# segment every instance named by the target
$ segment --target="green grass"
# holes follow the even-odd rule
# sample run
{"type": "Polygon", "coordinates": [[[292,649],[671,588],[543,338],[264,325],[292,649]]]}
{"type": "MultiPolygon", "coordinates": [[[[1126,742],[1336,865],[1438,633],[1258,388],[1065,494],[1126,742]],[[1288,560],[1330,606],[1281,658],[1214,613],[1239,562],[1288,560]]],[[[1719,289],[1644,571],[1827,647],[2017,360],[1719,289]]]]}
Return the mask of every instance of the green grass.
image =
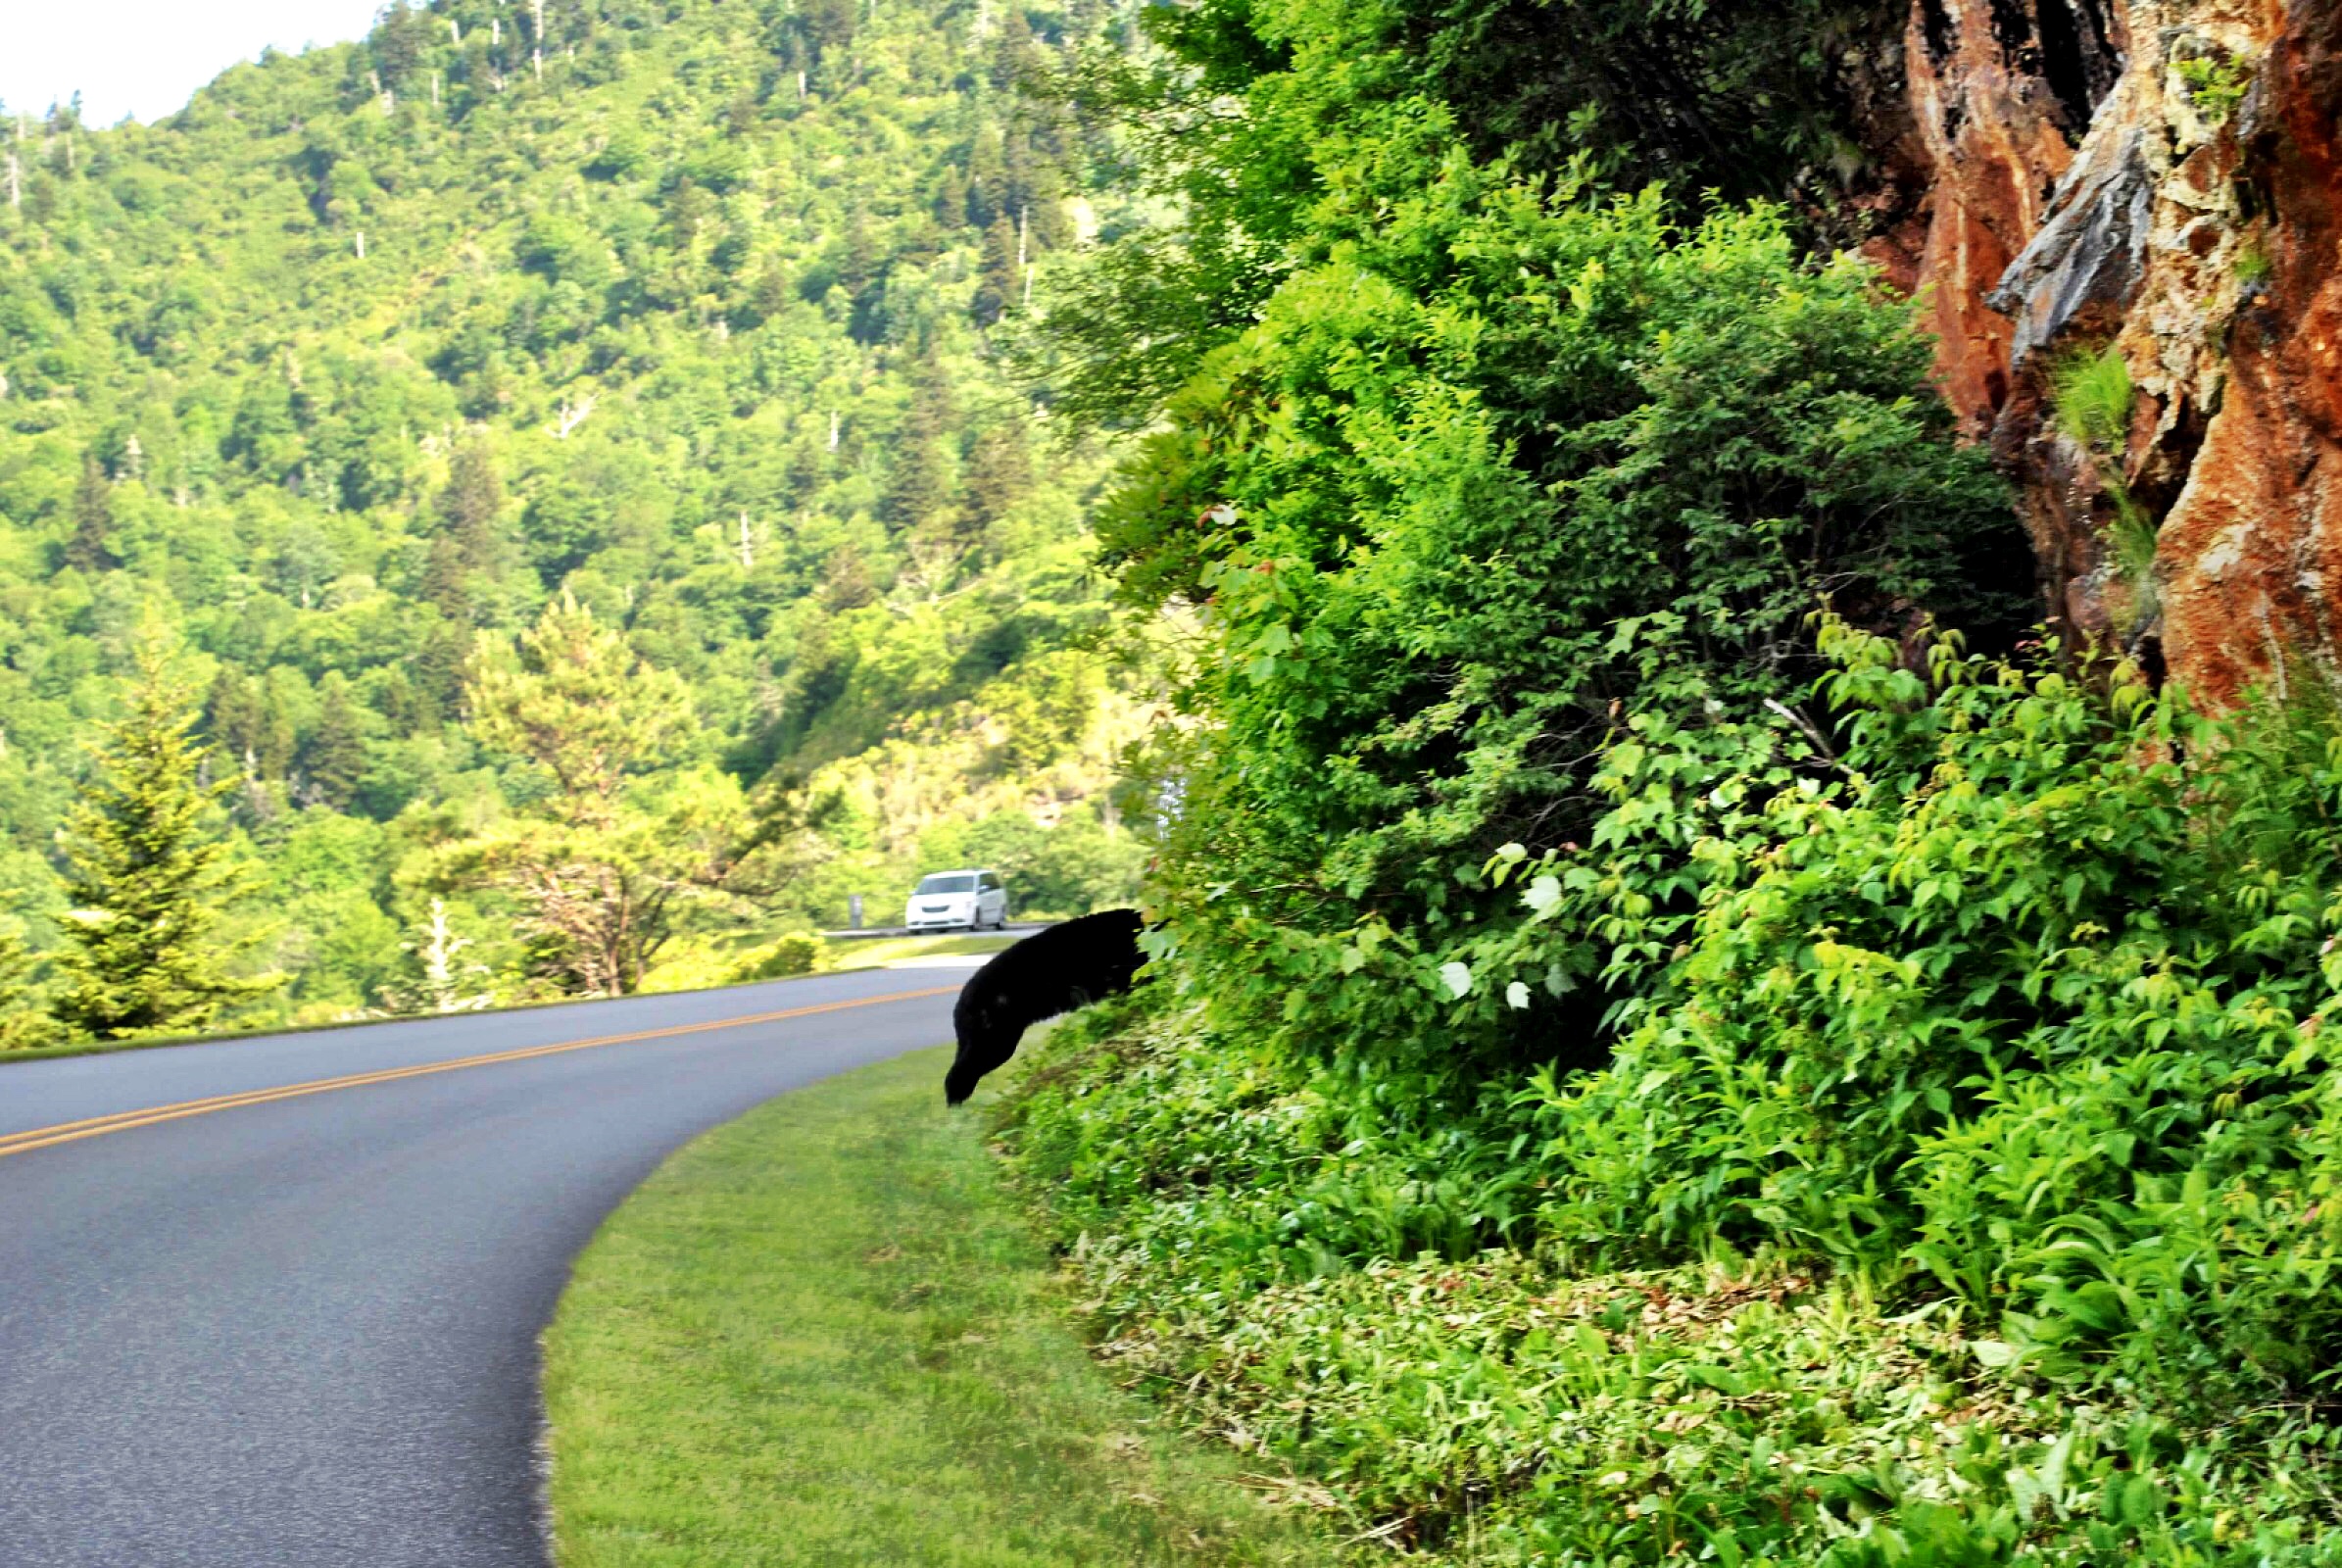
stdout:
{"type": "Polygon", "coordinates": [[[828,943],[828,970],[837,971],[874,967],[911,957],[988,954],[1000,951],[1022,939],[1018,934],[972,934],[943,937],[927,936],[853,939],[828,943]]]}
{"type": "Polygon", "coordinates": [[[975,1119],[941,1105],[942,1052],[925,1052],[790,1094],[689,1146],[615,1212],[581,1258],[545,1344],[558,1557],[563,1568],[750,1568],[786,1564],[882,1564],[944,1568],[1332,1562],[1336,1553],[1308,1520],[1268,1506],[1240,1485],[1236,1460],[1160,1430],[1152,1407],[1111,1386],[1070,1328],[1048,1259],[998,1184],[975,1119]]]}

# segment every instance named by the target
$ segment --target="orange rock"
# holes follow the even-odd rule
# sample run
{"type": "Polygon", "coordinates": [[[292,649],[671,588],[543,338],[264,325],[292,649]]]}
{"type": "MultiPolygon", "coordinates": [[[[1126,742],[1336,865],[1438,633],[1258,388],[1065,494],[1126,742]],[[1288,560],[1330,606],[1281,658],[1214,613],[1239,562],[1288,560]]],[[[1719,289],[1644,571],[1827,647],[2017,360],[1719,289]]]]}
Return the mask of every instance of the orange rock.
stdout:
{"type": "Polygon", "coordinates": [[[1913,135],[1874,150],[1882,162],[1919,162],[1917,219],[1868,247],[1925,298],[1944,392],[1970,434],[1986,438],[2020,486],[2051,619],[2071,636],[2125,643],[2216,705],[2250,687],[2342,665],[2342,613],[2328,604],[2328,584],[2342,593],[2342,0],[1914,0],[1903,41],[1913,135]],[[2053,412],[2054,368],[2068,352],[2119,350],[2136,392],[2132,425],[2119,452],[2087,454],[2060,431],[2053,412]],[[2117,485],[2157,529],[2153,571],[2126,579],[2108,544],[2117,485]]]}

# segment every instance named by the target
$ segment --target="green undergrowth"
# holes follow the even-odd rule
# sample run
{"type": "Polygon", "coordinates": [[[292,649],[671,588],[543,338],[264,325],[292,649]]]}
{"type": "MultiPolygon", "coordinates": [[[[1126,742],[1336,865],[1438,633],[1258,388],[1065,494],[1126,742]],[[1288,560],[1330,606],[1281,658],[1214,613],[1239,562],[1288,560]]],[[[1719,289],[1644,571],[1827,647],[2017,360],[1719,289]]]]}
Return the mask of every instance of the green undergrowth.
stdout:
{"type": "Polygon", "coordinates": [[[1515,898],[1514,927],[1391,961],[1397,936],[1283,949],[1318,970],[1274,1007],[1174,922],[1154,938],[1153,982],[1029,1051],[1001,1116],[1014,1171],[1049,1217],[1112,1360],[1268,1466],[1285,1465],[1364,1532],[1460,1563],[2161,1564],[2342,1564],[2337,1370],[2342,1368],[2342,1076],[2329,1024],[2342,995],[2342,730],[2327,700],[2300,692],[2210,718],[2124,668],[1999,662],[1938,640],[1920,668],[1897,646],[1826,621],[1820,647],[1836,667],[1813,692],[1835,736],[1635,718],[1607,746],[1594,783],[1611,808],[1586,836],[1538,854],[1512,843],[1453,872],[1515,898]]]}
{"type": "Polygon", "coordinates": [[[1560,1565],[1692,1562],[1860,1565],[2342,1563],[2332,1519],[2335,1434],[2304,1404],[2271,1396],[2189,1420],[2123,1385],[2092,1389],[2011,1365],[1985,1315],[1903,1270],[1832,1270],[1778,1252],[1646,1269],[1587,1267],[1549,1250],[1379,1257],[1359,1239],[1422,1224],[1423,1211],[1472,1201],[1464,1182],[1444,1189],[1427,1149],[1347,1126],[1339,1085],[1208,1036],[1190,1014],[1150,1019],[1123,1013],[1061,1030],[1032,1054],[1005,1108],[1015,1173],[1054,1228],[1106,1365],[1343,1523],[1345,1535],[1438,1563],[1560,1565]]]}
{"type": "Polygon", "coordinates": [[[1045,1253],[1002,1191],[970,1118],[941,1105],[942,1054],[926,1051],[789,1094],[688,1147],[616,1211],[582,1257],[545,1344],[557,1558],[567,1568],[742,1568],[785,1564],[918,1564],[942,1568],[1306,1563],[1332,1560],[1303,1511],[1272,1508],[1237,1482],[1244,1466],[1169,1434],[1147,1405],[1111,1386],[1067,1325],[1045,1253]]]}

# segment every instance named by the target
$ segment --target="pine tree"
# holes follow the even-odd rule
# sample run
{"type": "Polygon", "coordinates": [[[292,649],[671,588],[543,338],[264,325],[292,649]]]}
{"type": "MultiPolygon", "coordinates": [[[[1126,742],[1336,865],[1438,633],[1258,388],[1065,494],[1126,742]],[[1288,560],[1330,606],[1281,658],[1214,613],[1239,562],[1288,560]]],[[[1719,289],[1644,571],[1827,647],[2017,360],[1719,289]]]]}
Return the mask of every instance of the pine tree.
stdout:
{"type": "Polygon", "coordinates": [[[338,811],[346,808],[356,793],[366,767],[365,740],[357,709],[350,699],[348,679],[337,671],[328,673],[323,681],[321,706],[317,726],[303,753],[303,763],[316,798],[338,811]]]}
{"type": "Polygon", "coordinates": [[[971,315],[977,325],[989,327],[999,320],[1018,294],[1017,235],[1013,222],[1004,215],[995,220],[986,233],[979,266],[979,280],[971,304],[971,315]]]}
{"type": "Polygon", "coordinates": [[[113,520],[111,509],[111,485],[94,453],[83,452],[80,475],[72,498],[73,532],[64,549],[66,564],[89,573],[112,569],[121,564],[111,547],[113,520]]]}
{"type": "Polygon", "coordinates": [[[20,931],[0,932],[0,1053],[64,1043],[66,1032],[46,1007],[34,977],[39,960],[26,945],[20,931]]]}
{"type": "Polygon", "coordinates": [[[472,599],[468,587],[462,547],[453,537],[444,534],[431,541],[418,587],[419,597],[450,622],[464,623],[470,619],[472,599]]]}
{"type": "Polygon", "coordinates": [[[969,223],[988,227],[998,219],[1010,215],[1002,134],[998,123],[988,121],[979,126],[971,143],[966,173],[969,223]]]}
{"type": "Polygon", "coordinates": [[[231,978],[224,967],[246,944],[214,941],[220,904],[240,890],[223,842],[206,830],[205,816],[231,782],[201,783],[200,770],[210,748],[189,737],[195,715],[189,693],[173,673],[167,637],[150,620],[134,646],[137,676],[125,717],[105,726],[93,768],[69,817],[64,842],[71,869],[61,880],[72,906],[62,923],[70,945],[57,956],[65,986],[56,1010],[66,1024],[103,1039],[202,1027],[227,1003],[272,988],[277,978],[231,978]]]}
{"type": "Polygon", "coordinates": [[[990,66],[994,85],[1003,91],[1012,91],[1031,81],[1040,63],[1029,22],[1021,5],[1007,6],[990,66]]]}
{"type": "Polygon", "coordinates": [[[917,528],[950,505],[953,475],[947,447],[952,420],[951,389],[939,366],[932,361],[922,368],[918,387],[897,445],[897,455],[886,500],[887,518],[900,529],[917,528]]]}
{"type": "Polygon", "coordinates": [[[629,769],[659,760],[695,721],[688,686],[674,672],[646,665],[618,630],[598,625],[590,612],[564,592],[518,640],[516,661],[500,643],[485,639],[465,691],[473,732],[485,745],[528,758],[552,773],[562,791],[558,809],[569,819],[606,818],[629,769]]]}
{"type": "Polygon", "coordinates": [[[281,779],[293,761],[297,736],[291,721],[277,702],[267,681],[245,676],[224,665],[219,671],[204,703],[202,731],[216,747],[257,779],[281,779]]]}
{"type": "Polygon", "coordinates": [[[478,604],[477,579],[494,574],[498,567],[499,544],[496,527],[503,507],[503,491],[493,457],[484,443],[472,442],[458,450],[452,462],[449,481],[435,500],[440,526],[430,545],[416,592],[448,620],[462,625],[473,622],[478,604]]]}
{"type": "Polygon", "coordinates": [[[707,770],[668,780],[652,809],[622,793],[632,771],[657,764],[689,739],[696,721],[687,685],[675,673],[645,665],[618,631],[597,625],[591,613],[564,594],[513,647],[483,636],[466,696],[473,733],[484,746],[528,758],[555,778],[558,794],[471,838],[437,848],[435,877],[448,886],[493,886],[515,901],[531,972],[572,994],[619,995],[634,990],[674,927],[680,906],[721,883],[743,825],[738,783],[707,770]]]}
{"type": "Polygon", "coordinates": [[[968,188],[965,176],[956,164],[947,164],[939,180],[934,208],[936,219],[947,230],[965,226],[968,221],[968,188]]]}
{"type": "Polygon", "coordinates": [[[461,710],[469,641],[458,618],[436,616],[419,650],[408,663],[409,684],[415,701],[413,718],[415,727],[426,727],[454,716],[461,710]]]}
{"type": "Polygon", "coordinates": [[[1032,487],[1033,476],[1029,447],[1024,430],[1013,421],[989,425],[977,436],[970,459],[966,483],[967,514],[962,531],[967,544],[999,522],[1032,487]]]}
{"type": "Polygon", "coordinates": [[[497,524],[503,506],[503,490],[493,455],[484,443],[472,442],[460,449],[452,460],[449,482],[436,500],[441,522],[440,538],[452,549],[452,566],[463,578],[494,572],[498,564],[497,524]]]}

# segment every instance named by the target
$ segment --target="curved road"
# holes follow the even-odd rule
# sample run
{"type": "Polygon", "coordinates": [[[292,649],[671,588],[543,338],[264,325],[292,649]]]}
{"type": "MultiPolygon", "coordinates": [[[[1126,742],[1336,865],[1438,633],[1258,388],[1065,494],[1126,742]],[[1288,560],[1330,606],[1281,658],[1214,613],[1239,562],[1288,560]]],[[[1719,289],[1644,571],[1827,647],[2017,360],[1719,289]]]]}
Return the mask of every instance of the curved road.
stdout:
{"type": "Polygon", "coordinates": [[[962,968],[915,968],[813,977],[751,987],[0,1066],[0,1564],[10,1568],[539,1568],[537,1347],[572,1259],[608,1211],[680,1143],[785,1089],[944,1040],[962,968]],[[270,1091],[339,1079],[356,1081],[288,1096],[270,1091]]]}

